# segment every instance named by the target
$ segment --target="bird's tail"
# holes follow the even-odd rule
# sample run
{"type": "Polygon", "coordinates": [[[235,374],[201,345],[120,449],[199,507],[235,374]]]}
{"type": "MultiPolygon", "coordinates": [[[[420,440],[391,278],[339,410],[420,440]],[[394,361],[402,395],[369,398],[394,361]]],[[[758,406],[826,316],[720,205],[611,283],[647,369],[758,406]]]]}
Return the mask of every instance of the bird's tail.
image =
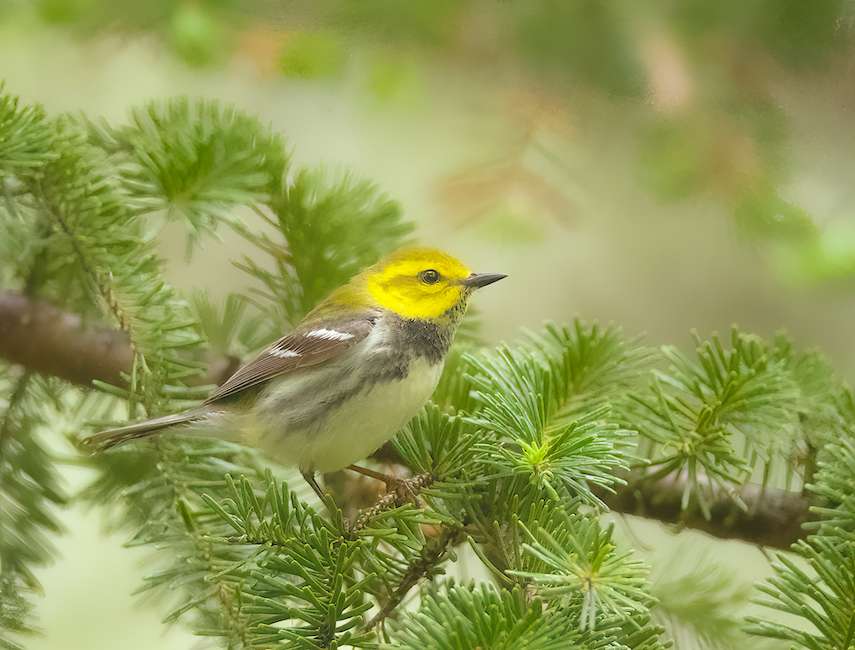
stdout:
{"type": "Polygon", "coordinates": [[[80,441],[80,447],[93,453],[105,450],[139,438],[147,437],[158,433],[164,429],[178,425],[191,424],[205,420],[208,414],[205,409],[198,408],[138,423],[102,431],[80,441]]]}

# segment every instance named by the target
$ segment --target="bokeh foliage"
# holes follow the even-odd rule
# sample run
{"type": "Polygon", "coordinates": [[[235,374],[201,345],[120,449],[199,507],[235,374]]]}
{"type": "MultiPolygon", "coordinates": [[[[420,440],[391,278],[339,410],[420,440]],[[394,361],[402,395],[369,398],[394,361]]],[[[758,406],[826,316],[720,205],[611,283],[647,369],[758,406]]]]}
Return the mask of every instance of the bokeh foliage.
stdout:
{"type": "MultiPolygon", "coordinates": [[[[637,182],[663,202],[686,202],[702,197],[719,204],[746,238],[766,248],[787,279],[813,281],[851,276],[855,267],[855,239],[841,231],[832,241],[822,235],[823,215],[810,214],[792,195],[792,125],[779,97],[793,84],[802,84],[844,65],[851,55],[854,11],[849,0],[810,2],[768,0],[630,3],[607,0],[512,2],[474,0],[400,3],[389,0],[298,0],[282,12],[277,4],[230,0],[133,2],[116,5],[105,0],[40,0],[11,6],[8,15],[59,27],[87,39],[119,33],[142,38],[153,36],[188,66],[222,66],[236,56],[249,57],[270,74],[333,84],[352,78],[379,102],[409,106],[428,103],[431,89],[441,94],[441,78],[476,78],[494,102],[517,103],[514,132],[506,151],[448,178],[439,195],[450,201],[451,214],[464,223],[485,221],[491,229],[517,238],[533,228],[522,216],[518,198],[543,218],[567,219],[579,206],[551,175],[563,172],[552,151],[545,156],[551,173],[532,168],[529,158],[539,154],[551,135],[602,130],[610,122],[621,123],[630,136],[637,182]],[[473,202],[473,191],[484,196],[473,202]]],[[[563,147],[579,146],[585,140],[573,137],[563,147]]]]}
{"type": "MultiPolygon", "coordinates": [[[[518,343],[487,351],[474,345],[453,352],[435,400],[394,441],[410,470],[431,477],[420,504],[382,512],[354,533],[331,502],[332,516],[298,489],[294,476],[228,443],[167,438],[92,460],[101,477],[84,493],[138,544],[154,548],[163,565],[144,584],[172,597],[165,615],[234,647],[373,647],[378,641],[363,624],[389,609],[380,641],[391,647],[659,648],[667,644],[641,555],[621,546],[601,519],[603,489],[685,477],[681,508],[709,514],[710,500],[726,492],[738,507],[748,480],[807,487],[821,521],[794,550],[805,562],[781,555],[759,603],[795,616],[796,624],[755,616],[750,631],[810,648],[847,648],[853,645],[853,398],[821,353],[797,350],[785,333],[768,342],[734,328],[729,337],[695,335],[690,344],[648,349],[618,329],[576,321],[568,326],[547,325],[518,343]],[[466,539],[493,582],[460,585],[442,575],[466,539]]],[[[62,421],[78,435],[85,423],[114,421],[118,403],[133,417],[167,412],[201,396],[190,380],[203,372],[205,349],[241,356],[292,326],[331,288],[410,237],[412,227],[377,185],[333,165],[294,169],[284,137],[241,109],[209,101],[169,100],[131,108],[127,125],[112,125],[81,115],[52,115],[0,88],[0,284],[128,333],[137,353],[128,388],[87,394],[4,363],[0,369],[0,646],[13,648],[36,627],[31,602],[40,589],[32,571],[52,560],[56,509],[67,502],[52,458],[38,438],[62,421]],[[169,220],[183,227],[189,255],[226,225],[247,240],[257,254],[234,262],[253,285],[251,296],[230,296],[220,305],[205,295],[183,295],[167,283],[157,241],[169,220]]],[[[546,174],[528,167],[532,151],[563,171],[561,153],[580,142],[563,126],[572,121],[580,133],[606,128],[604,118],[626,125],[635,182],[663,204],[710,199],[722,206],[748,242],[775,251],[802,279],[819,280],[853,275],[855,238],[830,241],[818,219],[790,197],[793,134],[775,85],[818,75],[851,58],[852,3],[757,0],[695,3],[539,2],[292,2],[286,15],[271,4],[229,0],[132,2],[43,0],[0,7],[3,18],[29,17],[89,39],[117,33],[155,38],[189,66],[222,66],[234,56],[252,56],[247,40],[273,38],[277,74],[311,83],[335,83],[352,75],[381,103],[453,75],[482,76],[493,93],[508,86],[524,98],[506,149],[439,184],[451,214],[463,224],[516,217],[510,196],[523,193],[533,214],[555,217],[572,211],[573,200],[546,174]],[[507,75],[484,74],[496,60],[505,63],[507,75]]],[[[722,588],[708,600],[696,587],[678,615],[702,637],[714,635],[698,616],[711,601],[730,637],[743,622],[722,588]]]]}
{"type": "MultiPolygon", "coordinates": [[[[323,505],[293,489],[292,474],[231,443],[172,435],[124,447],[89,460],[99,477],[79,497],[103,509],[114,526],[128,531],[131,544],[153,548],[161,566],[145,578],[145,589],[171,596],[165,620],[185,620],[196,632],[217,637],[230,647],[377,647],[376,627],[387,647],[410,647],[418,637],[440,648],[490,644],[542,647],[546,639],[572,639],[578,648],[666,648],[643,558],[620,544],[604,521],[601,495],[630,482],[633,489],[668,478],[686,478],[681,508],[710,516],[708,501],[726,493],[737,508],[751,475],[813,481],[809,487],[823,502],[817,534],[796,546],[828,588],[816,589],[812,575],[783,556],[761,602],[807,618],[818,634],[756,618],[751,631],[798,641],[809,648],[847,642],[850,589],[851,488],[855,411],[851,394],[818,351],[798,351],[784,332],[769,342],[734,328],[728,341],[694,335],[694,356],[671,346],[650,350],[613,327],[577,321],[567,326],[548,324],[514,344],[484,350],[471,336],[452,354],[434,399],[393,442],[402,462],[419,477],[422,501],[344,514],[332,497],[323,505]],[[460,585],[442,575],[466,540],[494,583],[460,585]],[[821,610],[795,606],[800,589],[812,595],[821,610]],[[422,596],[418,610],[400,611],[415,590],[422,596]],[[796,465],[808,446],[812,458],[796,465]]],[[[28,596],[40,588],[32,570],[53,559],[51,537],[61,532],[53,514],[68,498],[58,487],[56,462],[38,440],[62,422],[77,440],[88,422],[108,422],[121,402],[132,416],[165,413],[201,396],[196,384],[210,340],[220,353],[241,355],[285,330],[319,298],[362,266],[404,243],[413,228],[377,186],[336,167],[292,170],[284,138],[250,115],[229,105],[181,98],[133,108],[128,124],[115,126],[80,115],[51,116],[5,92],[0,98],[3,147],[2,276],[7,287],[127,332],[135,352],[126,388],[101,386],[101,392],[83,391],[4,363],[0,457],[0,493],[4,507],[0,540],[4,644],[10,648],[35,627],[28,596]],[[188,254],[228,226],[258,252],[235,263],[258,289],[252,297],[228,296],[221,307],[206,294],[185,295],[165,282],[157,242],[169,221],[184,226],[188,254]]]]}

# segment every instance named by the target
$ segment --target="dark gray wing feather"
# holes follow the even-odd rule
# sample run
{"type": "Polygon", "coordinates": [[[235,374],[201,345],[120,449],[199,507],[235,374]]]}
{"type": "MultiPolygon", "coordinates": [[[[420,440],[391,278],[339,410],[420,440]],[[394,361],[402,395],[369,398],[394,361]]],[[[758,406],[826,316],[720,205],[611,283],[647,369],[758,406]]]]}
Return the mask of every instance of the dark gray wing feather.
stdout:
{"type": "Polygon", "coordinates": [[[81,447],[94,452],[113,447],[138,438],[146,437],[167,428],[179,425],[188,425],[205,420],[211,413],[217,410],[216,402],[236,395],[246,389],[263,383],[275,377],[303,368],[317,365],[341,355],[347,350],[367,337],[378,319],[376,313],[370,312],[360,318],[337,322],[329,321],[325,324],[312,327],[303,326],[269,346],[252,361],[241,368],[209,396],[202,405],[180,413],[100,432],[81,441],[81,447]]]}
{"type": "Polygon", "coordinates": [[[377,315],[371,314],[362,318],[336,322],[330,322],[312,327],[301,327],[270,345],[254,359],[239,369],[207,398],[204,404],[208,404],[234,396],[244,390],[263,383],[271,379],[299,369],[314,366],[339,356],[354,345],[362,341],[370,332],[377,320],[377,315]]]}

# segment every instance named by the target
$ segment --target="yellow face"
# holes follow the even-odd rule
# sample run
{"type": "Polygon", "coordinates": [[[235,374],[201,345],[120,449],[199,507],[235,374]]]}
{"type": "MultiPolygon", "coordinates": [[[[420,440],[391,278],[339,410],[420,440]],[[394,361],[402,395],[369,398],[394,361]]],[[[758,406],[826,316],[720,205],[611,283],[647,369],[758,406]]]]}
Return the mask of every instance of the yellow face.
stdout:
{"type": "Polygon", "coordinates": [[[363,271],[354,281],[364,281],[366,288],[372,297],[380,306],[408,319],[437,319],[457,305],[464,306],[473,289],[462,282],[471,274],[459,261],[438,249],[418,247],[401,250],[381,260],[373,266],[363,271]]]}

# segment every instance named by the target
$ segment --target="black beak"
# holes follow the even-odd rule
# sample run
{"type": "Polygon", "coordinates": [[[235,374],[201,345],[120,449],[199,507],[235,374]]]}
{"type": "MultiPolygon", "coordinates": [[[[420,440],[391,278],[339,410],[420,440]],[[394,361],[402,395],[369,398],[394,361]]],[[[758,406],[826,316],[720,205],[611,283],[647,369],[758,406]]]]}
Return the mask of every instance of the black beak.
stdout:
{"type": "Polygon", "coordinates": [[[493,283],[507,277],[507,275],[486,273],[478,274],[472,273],[460,282],[461,284],[466,287],[473,289],[478,289],[493,283]]]}

